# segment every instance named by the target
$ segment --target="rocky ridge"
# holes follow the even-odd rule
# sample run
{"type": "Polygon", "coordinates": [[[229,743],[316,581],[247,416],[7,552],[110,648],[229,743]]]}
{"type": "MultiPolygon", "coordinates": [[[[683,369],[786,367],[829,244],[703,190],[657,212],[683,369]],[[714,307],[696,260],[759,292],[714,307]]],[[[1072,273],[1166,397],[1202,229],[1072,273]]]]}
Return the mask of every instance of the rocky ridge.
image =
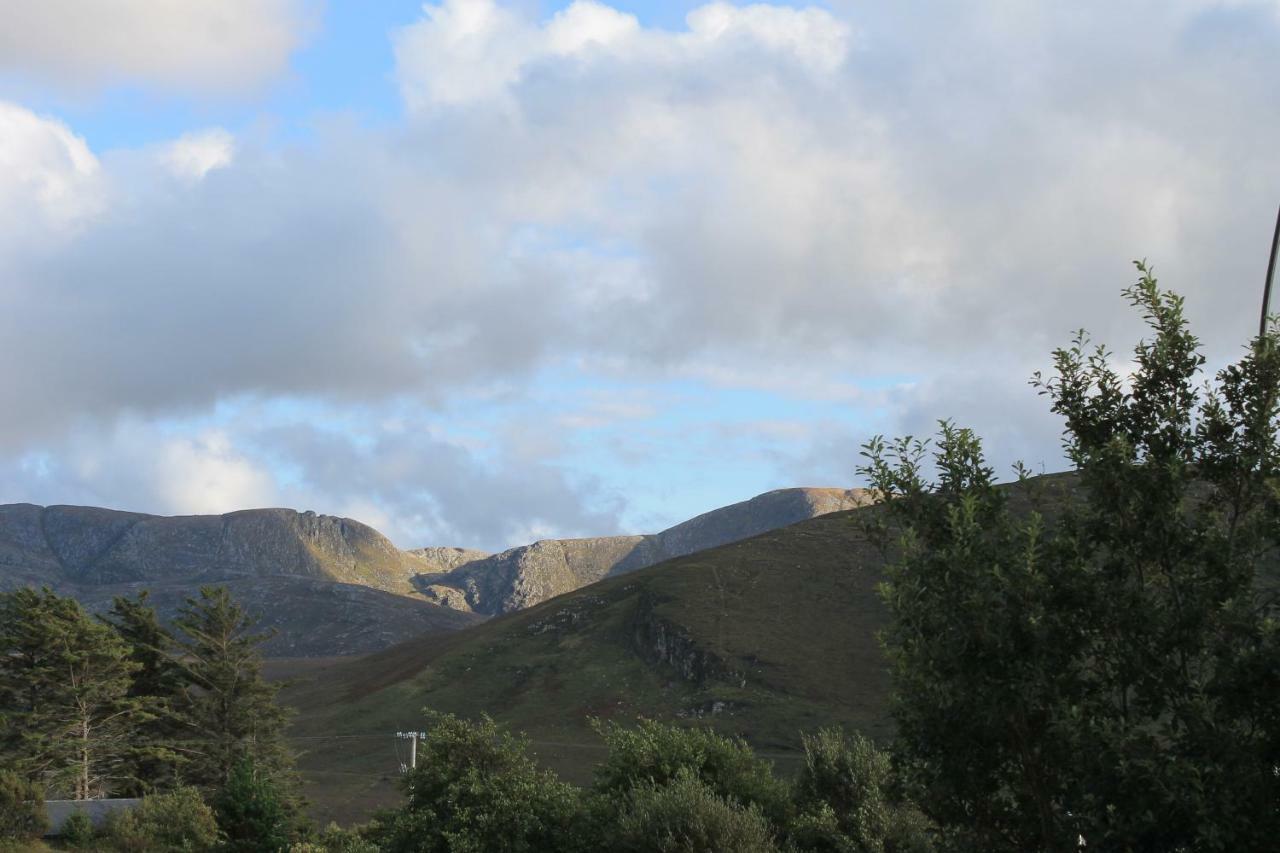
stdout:
{"type": "MultiPolygon", "coordinates": [[[[872,496],[863,489],[791,488],[772,491],[735,504],[710,511],[656,534],[561,540],[543,540],[496,554],[460,562],[451,569],[420,574],[414,577],[415,587],[430,599],[449,607],[489,615],[497,615],[519,610],[608,577],[634,571],[667,560],[744,539],[817,516],[869,505],[872,496]]],[[[423,553],[442,549],[420,549],[423,553]]]]}

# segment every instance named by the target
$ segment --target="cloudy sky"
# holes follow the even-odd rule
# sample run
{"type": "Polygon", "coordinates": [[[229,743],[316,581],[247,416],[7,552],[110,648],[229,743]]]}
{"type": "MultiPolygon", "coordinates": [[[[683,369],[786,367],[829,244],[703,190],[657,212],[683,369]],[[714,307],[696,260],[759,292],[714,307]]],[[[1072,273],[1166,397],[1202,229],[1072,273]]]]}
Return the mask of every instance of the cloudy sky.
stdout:
{"type": "Polygon", "coordinates": [[[1124,352],[1141,331],[1119,294],[1143,256],[1182,294],[1212,362],[1233,358],[1253,330],[1280,185],[1280,6],[1277,0],[849,2],[793,6],[634,0],[379,2],[352,0],[0,0],[0,502],[84,503],[172,515],[278,504],[365,519],[405,546],[445,544],[500,548],[542,537],[649,531],[778,486],[856,484],[857,447],[872,434],[928,433],[937,417],[953,417],[982,431],[996,462],[1059,468],[1058,426],[1026,381],[1079,326],[1124,352]]]}

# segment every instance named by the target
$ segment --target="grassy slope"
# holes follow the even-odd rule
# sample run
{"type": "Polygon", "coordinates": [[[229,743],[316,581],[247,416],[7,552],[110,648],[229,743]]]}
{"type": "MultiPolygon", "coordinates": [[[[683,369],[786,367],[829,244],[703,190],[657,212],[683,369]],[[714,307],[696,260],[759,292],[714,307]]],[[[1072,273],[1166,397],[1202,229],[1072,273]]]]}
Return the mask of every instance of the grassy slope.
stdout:
{"type": "MultiPolygon", "coordinates": [[[[852,511],[830,515],[600,583],[456,634],[411,641],[361,659],[315,669],[286,695],[302,711],[293,731],[308,753],[301,763],[320,811],[337,799],[352,797],[360,803],[378,799],[397,763],[391,733],[420,726],[424,706],[474,716],[485,711],[529,734],[542,757],[570,777],[582,778],[597,754],[588,718],[698,718],[725,732],[740,735],[784,761],[799,746],[799,732],[836,722],[875,734],[887,734],[885,664],[874,637],[885,618],[874,588],[879,576],[880,558],[861,538],[852,511]],[[636,641],[637,619],[665,623],[744,678],[711,677],[700,683],[686,679],[636,641]],[[708,713],[716,701],[726,703],[720,714],[708,713]]],[[[350,818],[352,809],[332,813],[350,818]]]]}
{"type": "MultiPolygon", "coordinates": [[[[397,757],[392,732],[420,727],[424,706],[474,717],[485,711],[529,735],[540,758],[573,781],[585,781],[601,747],[588,719],[698,719],[726,733],[742,736],[786,770],[796,761],[801,732],[836,723],[879,737],[889,734],[887,665],[875,636],[887,618],[875,589],[884,561],[864,539],[856,519],[869,508],[827,515],[743,541],[677,559],[599,583],[455,634],[413,640],[358,660],[338,662],[313,672],[286,695],[302,711],[294,730],[307,754],[302,762],[319,815],[355,819],[372,803],[393,801],[397,757]],[[719,660],[721,674],[698,681],[681,676],[676,667],[654,659],[652,633],[639,641],[637,628],[657,623],[684,638],[691,649],[719,660]],[[719,714],[707,713],[716,702],[725,703],[719,714]]],[[[1071,486],[1068,479],[1054,476],[1038,479],[1052,504],[1071,486]]]]}

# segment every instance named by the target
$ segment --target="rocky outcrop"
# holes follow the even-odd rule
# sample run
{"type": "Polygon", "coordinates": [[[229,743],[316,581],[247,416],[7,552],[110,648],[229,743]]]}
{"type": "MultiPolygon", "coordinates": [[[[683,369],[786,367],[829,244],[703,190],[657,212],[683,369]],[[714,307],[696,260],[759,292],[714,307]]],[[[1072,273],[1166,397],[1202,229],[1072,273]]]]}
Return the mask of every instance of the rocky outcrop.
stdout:
{"type": "MultiPolygon", "coordinates": [[[[861,489],[797,488],[771,491],[744,502],[714,510],[652,535],[563,540],[544,540],[494,555],[459,563],[454,569],[421,574],[413,579],[419,591],[432,600],[451,607],[489,615],[501,614],[530,606],[610,576],[637,570],[670,559],[737,541],[824,514],[855,508],[870,503],[870,493],[861,489]]],[[[421,549],[417,554],[451,549],[421,549]]]]}
{"type": "Polygon", "coordinates": [[[670,667],[685,681],[699,686],[711,680],[727,682],[741,687],[746,685],[745,675],[738,669],[731,667],[717,655],[703,648],[685,629],[657,615],[655,598],[647,593],[641,595],[631,622],[631,640],[634,651],[644,660],[652,664],[664,664],[670,667]]]}

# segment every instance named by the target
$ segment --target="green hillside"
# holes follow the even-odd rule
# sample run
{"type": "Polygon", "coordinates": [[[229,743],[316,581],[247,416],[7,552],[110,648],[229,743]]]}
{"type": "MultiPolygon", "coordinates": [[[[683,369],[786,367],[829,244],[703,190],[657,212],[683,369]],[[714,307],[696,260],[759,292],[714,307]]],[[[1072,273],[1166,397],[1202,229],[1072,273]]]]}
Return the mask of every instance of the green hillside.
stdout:
{"type": "MultiPolygon", "coordinates": [[[[582,779],[600,746],[587,722],[593,717],[629,720],[639,717],[700,720],[721,731],[742,736],[785,769],[795,760],[801,732],[838,723],[880,738],[889,734],[887,666],[875,636],[887,618],[876,591],[884,559],[864,537],[858,519],[875,507],[822,516],[746,540],[680,558],[596,584],[454,634],[413,640],[357,660],[346,660],[309,673],[286,696],[302,712],[293,732],[308,752],[301,764],[322,815],[335,801],[351,799],[353,807],[336,812],[341,818],[357,817],[362,805],[390,797],[398,760],[393,732],[418,727],[423,706],[473,717],[484,712],[529,734],[541,758],[570,779],[582,779]]],[[[1053,491],[1068,487],[1059,477],[1039,478],[1053,491]]]]}

